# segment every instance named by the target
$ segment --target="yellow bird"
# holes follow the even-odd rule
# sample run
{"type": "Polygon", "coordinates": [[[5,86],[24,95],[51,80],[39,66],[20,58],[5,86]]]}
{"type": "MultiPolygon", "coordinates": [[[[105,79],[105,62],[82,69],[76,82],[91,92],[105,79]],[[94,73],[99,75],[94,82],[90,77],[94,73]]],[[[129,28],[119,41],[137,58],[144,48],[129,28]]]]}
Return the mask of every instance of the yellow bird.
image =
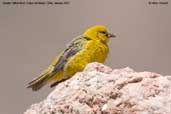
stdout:
{"type": "Polygon", "coordinates": [[[85,31],[83,35],[79,36],[73,40],[67,45],[65,50],[60,53],[59,55],[45,71],[38,77],[37,77],[30,82],[27,87],[30,88],[32,88],[33,91],[37,91],[38,90],[46,84],[48,83],[52,84],[50,86],[52,87],[65,80],[71,77],[76,73],[82,71],[88,63],[95,62],[97,62],[104,63],[104,62],[107,57],[109,50],[107,43],[108,43],[110,37],[114,37],[116,36],[110,33],[109,33],[106,27],[101,25],[96,25],[98,26],[94,26],[85,31]]]}

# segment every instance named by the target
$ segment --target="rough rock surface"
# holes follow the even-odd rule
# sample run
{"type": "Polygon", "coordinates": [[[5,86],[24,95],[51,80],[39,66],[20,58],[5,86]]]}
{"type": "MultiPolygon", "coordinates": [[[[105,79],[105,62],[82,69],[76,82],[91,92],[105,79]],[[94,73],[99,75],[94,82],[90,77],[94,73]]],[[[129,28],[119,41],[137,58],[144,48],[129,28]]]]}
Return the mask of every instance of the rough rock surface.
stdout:
{"type": "Polygon", "coordinates": [[[83,72],[78,73],[70,79],[64,82],[59,84],[55,89],[46,99],[39,103],[32,105],[30,109],[29,109],[23,114],[171,114],[171,76],[162,76],[162,75],[150,72],[136,72],[129,68],[117,69],[112,70],[112,69],[102,64],[96,63],[92,63],[87,66],[83,72]]]}

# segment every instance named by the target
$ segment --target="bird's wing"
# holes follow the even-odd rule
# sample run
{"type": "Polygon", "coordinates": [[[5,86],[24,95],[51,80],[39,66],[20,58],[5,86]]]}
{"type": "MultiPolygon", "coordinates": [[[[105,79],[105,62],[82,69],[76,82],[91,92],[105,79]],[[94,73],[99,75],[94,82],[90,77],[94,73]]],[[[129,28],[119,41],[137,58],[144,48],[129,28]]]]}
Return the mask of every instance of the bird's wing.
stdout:
{"type": "Polygon", "coordinates": [[[62,69],[63,69],[65,65],[69,59],[69,58],[73,56],[80,51],[83,47],[86,41],[90,40],[89,39],[83,36],[79,36],[79,37],[73,40],[67,45],[65,50],[64,50],[56,64],[54,64],[54,68],[53,72],[57,72],[62,69]]]}
{"type": "MultiPolygon", "coordinates": [[[[59,55],[52,63],[49,67],[49,68],[44,71],[39,77],[37,77],[30,82],[27,87],[30,88],[32,88],[33,91],[37,91],[38,90],[44,85],[48,82],[48,80],[54,76],[54,74],[58,72],[63,69],[65,65],[69,58],[73,56],[80,51],[83,47],[85,43],[85,42],[89,39],[82,36],[79,37],[70,42],[69,45],[67,45],[65,50],[61,53],[59,55]]],[[[63,80],[59,81],[58,81],[51,85],[51,87],[55,86],[58,82],[65,81],[63,80]]]]}

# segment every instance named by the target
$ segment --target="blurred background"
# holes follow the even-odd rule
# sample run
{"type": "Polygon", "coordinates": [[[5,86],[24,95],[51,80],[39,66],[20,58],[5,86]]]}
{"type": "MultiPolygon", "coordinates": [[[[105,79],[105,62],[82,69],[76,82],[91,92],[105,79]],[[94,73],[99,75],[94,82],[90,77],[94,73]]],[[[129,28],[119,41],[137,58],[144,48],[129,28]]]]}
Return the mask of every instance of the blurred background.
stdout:
{"type": "Polygon", "coordinates": [[[93,0],[77,0],[69,1],[69,4],[61,5],[3,5],[1,0],[0,9],[0,74],[1,72],[0,79],[0,97],[0,114],[22,114],[32,104],[42,100],[53,90],[46,86],[38,92],[33,92],[30,90],[25,88],[28,82],[38,75],[46,68],[65,46],[70,41],[75,37],[83,33],[89,27],[99,24],[107,26],[111,32],[115,34],[118,37],[115,39],[111,39],[109,44],[110,48],[110,54],[105,64],[113,68],[123,68],[128,66],[132,68],[136,71],[147,71],[156,72],[165,75],[171,75],[171,12],[170,14],[171,8],[170,3],[164,5],[160,4],[156,5],[148,4],[149,0],[93,0]]]}

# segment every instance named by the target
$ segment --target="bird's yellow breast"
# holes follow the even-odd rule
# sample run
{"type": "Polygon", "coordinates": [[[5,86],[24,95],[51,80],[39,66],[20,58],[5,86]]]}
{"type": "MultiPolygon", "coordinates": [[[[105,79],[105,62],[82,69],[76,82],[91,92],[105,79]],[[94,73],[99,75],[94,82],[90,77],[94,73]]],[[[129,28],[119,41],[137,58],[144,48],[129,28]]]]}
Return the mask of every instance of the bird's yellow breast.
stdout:
{"type": "Polygon", "coordinates": [[[95,41],[91,40],[91,41],[86,42],[84,45],[83,49],[80,51],[74,56],[70,58],[66,65],[64,69],[65,74],[63,75],[72,76],[77,72],[82,71],[88,63],[95,62],[97,62],[104,63],[104,62],[107,57],[109,50],[107,44],[105,44],[99,41],[95,41]]]}

